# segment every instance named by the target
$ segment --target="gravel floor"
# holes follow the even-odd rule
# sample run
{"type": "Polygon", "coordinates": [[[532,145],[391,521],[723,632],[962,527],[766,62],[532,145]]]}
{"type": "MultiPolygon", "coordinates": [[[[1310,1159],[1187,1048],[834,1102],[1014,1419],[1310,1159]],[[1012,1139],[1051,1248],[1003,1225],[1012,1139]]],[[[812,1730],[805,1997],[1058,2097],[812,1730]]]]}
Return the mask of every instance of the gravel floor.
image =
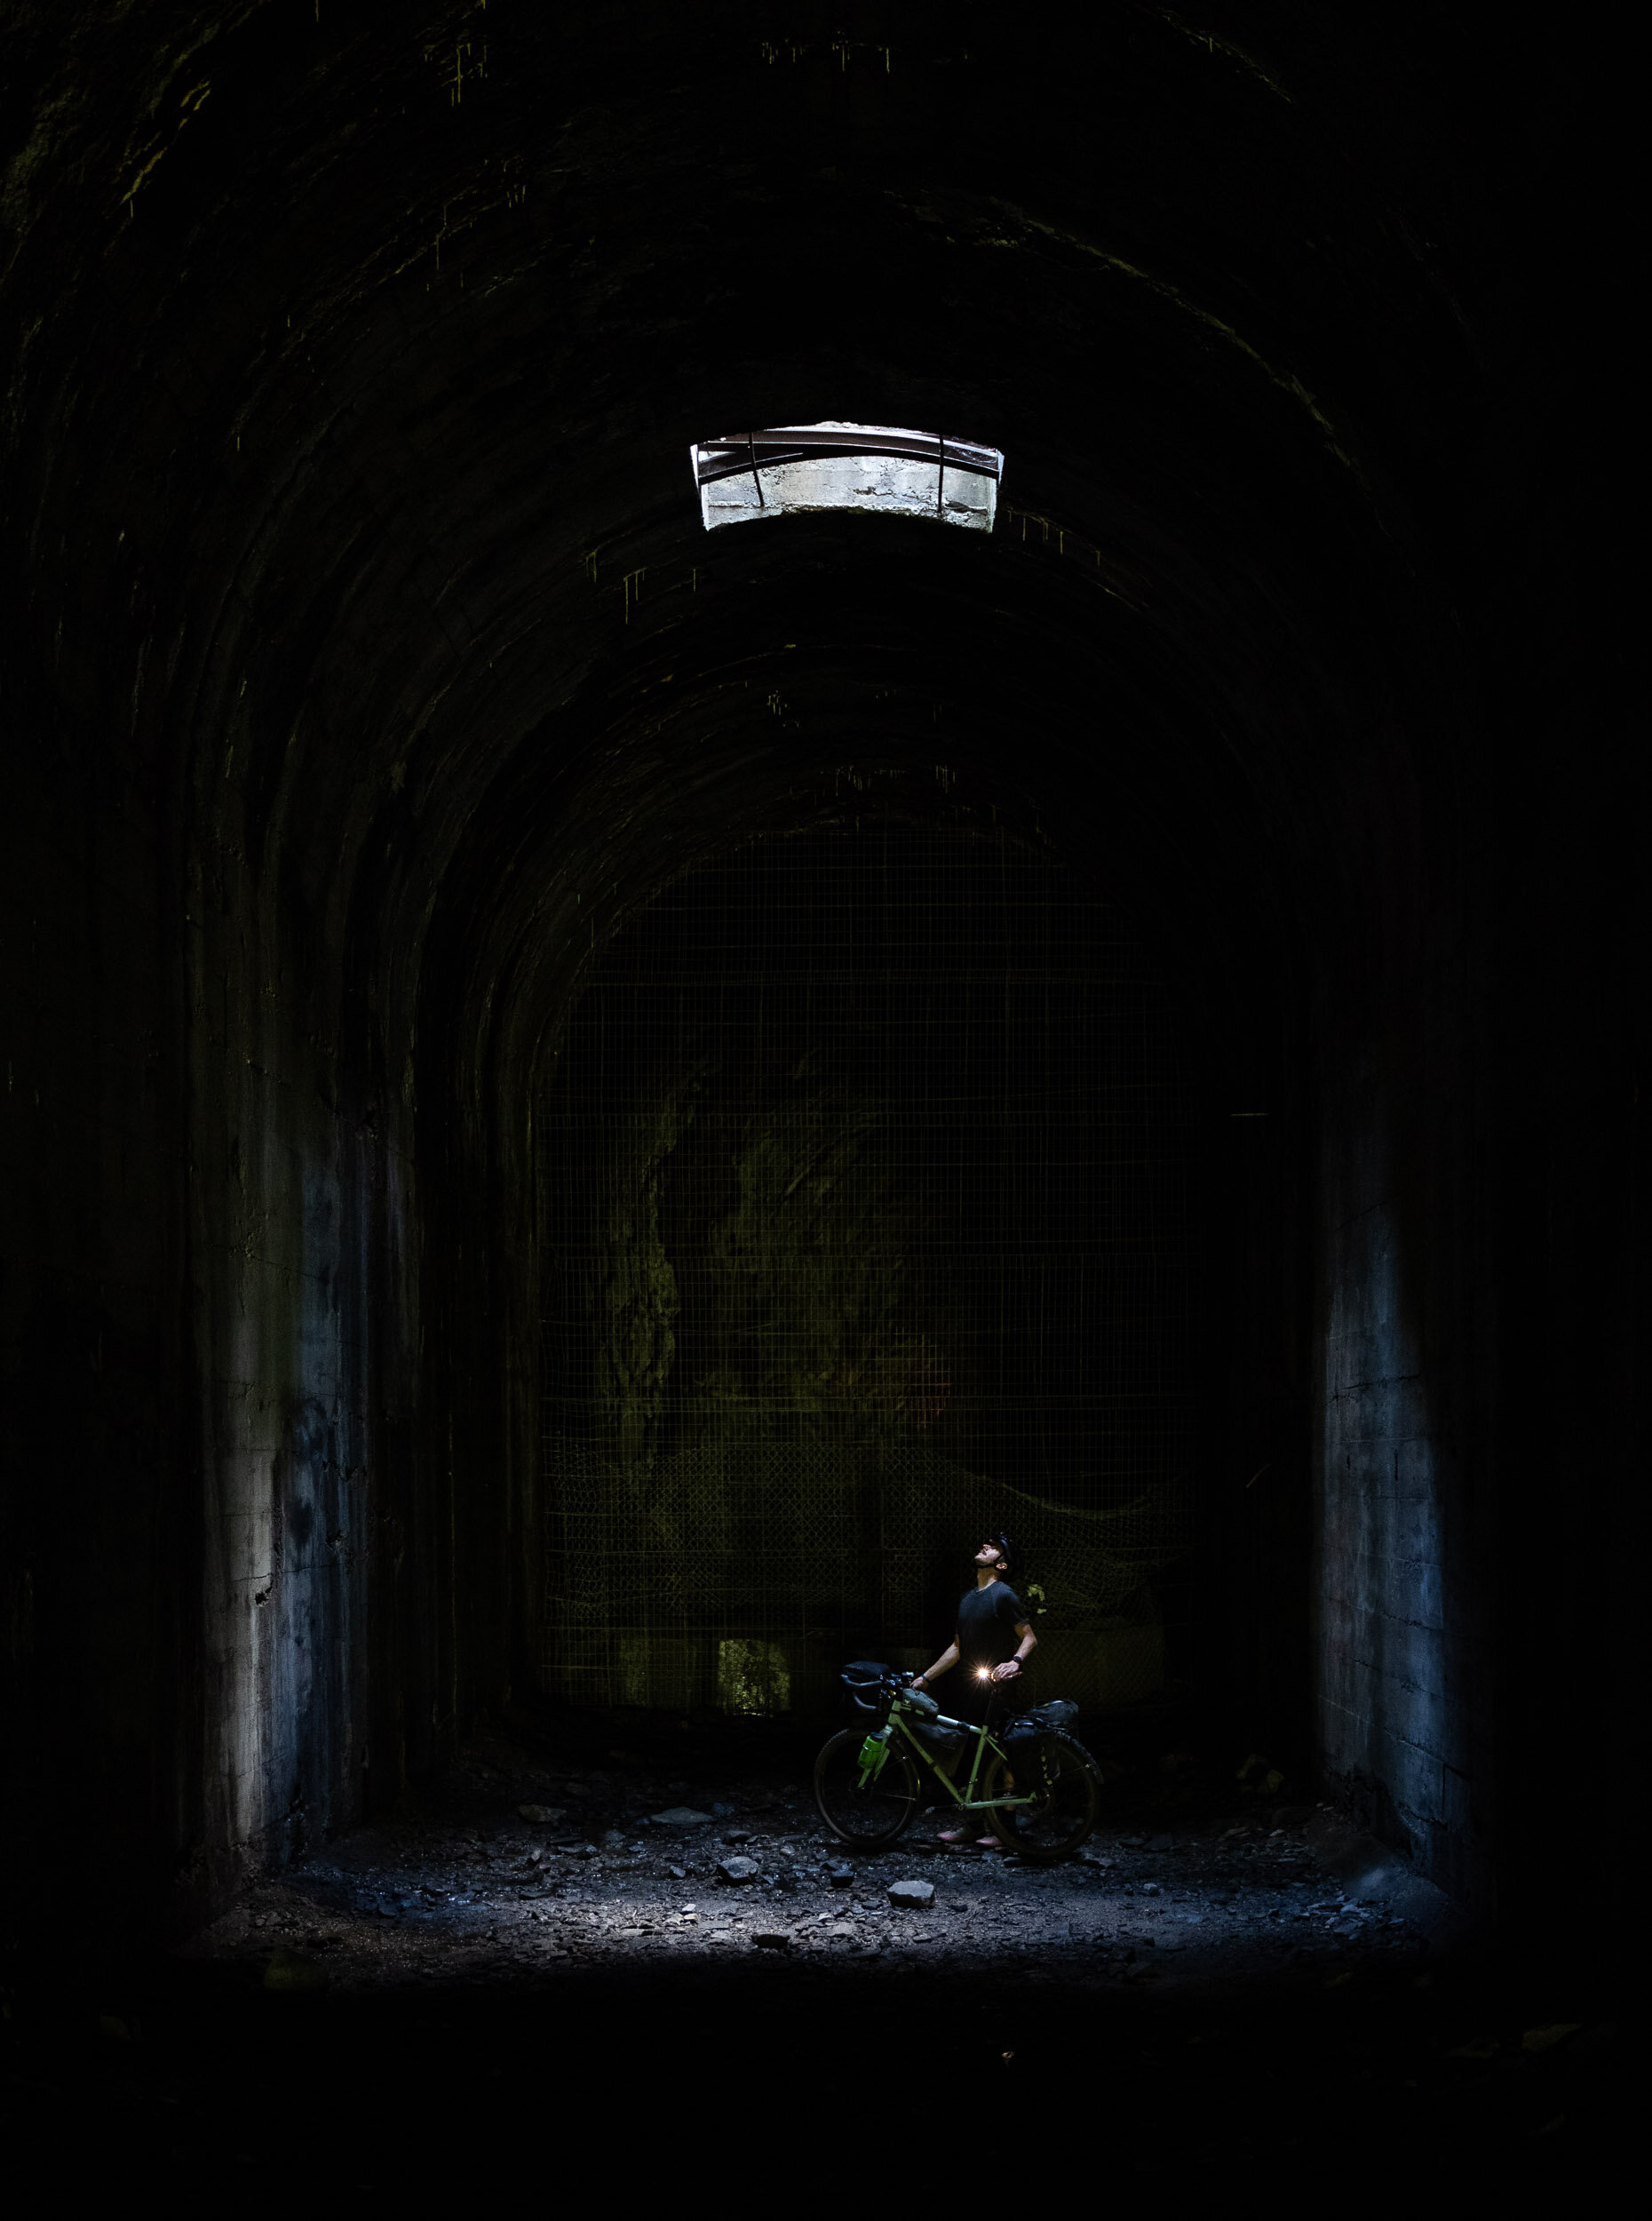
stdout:
{"type": "MultiPolygon", "coordinates": [[[[832,2150],[857,2151],[868,2106],[887,2112],[896,2092],[935,2105],[953,2142],[981,2106],[1053,2132],[1061,2165],[1182,2185],[1307,2183],[1311,2168],[1357,2169],[1402,2195],[1425,2156],[1435,2187],[1605,2184],[1639,2103],[1618,1969],[1598,1954],[1546,1959],[1526,1939],[1471,1938],[1442,1899],[1328,1809],[1245,1793],[1233,1773],[1166,1753],[1110,1770],[1104,1823],[1082,1856],[1052,1867],[941,1845],[933,1812],[893,1851],[855,1859],[826,1835],[803,1792],[810,1750],[774,1735],[711,1731],[635,1749],[589,1739],[575,1746],[496,1737],[381,1824],[314,1849],[178,1951],[75,1960],[54,1941],[7,1986],[3,2055],[8,2149],[41,2152],[64,2184],[185,2183],[215,2196],[234,2180],[419,2195],[437,2178],[534,2195],[599,2161],[616,2180],[668,2187],[706,2168],[810,2202],[832,2150]],[[933,1892],[921,1907],[893,1904],[891,1886],[917,1882],[933,1892]],[[756,1878],[730,1884],[719,1866],[750,1859],[756,1878]]],[[[1027,2129],[993,2129],[1023,2165],[1027,2129]]]]}
{"type": "Polygon", "coordinates": [[[548,1966],[571,1957],[766,1950],[790,1954],[915,1957],[1022,1968],[1044,1978],[1205,1982],[1284,1968],[1333,1976],[1370,1958],[1426,1951],[1426,1926],[1375,1897],[1351,1897],[1314,1851],[1342,1837],[1327,1812],[1242,1801],[1198,1769],[1114,1787],[1108,1819],[1078,1856],[1052,1867],[938,1842],[949,1816],[926,1812],[898,1846],[874,1855],[851,1853],[822,1827],[795,1773],[775,1770],[721,1781],[663,1773],[639,1754],[609,1753],[597,1767],[549,1765],[520,1745],[494,1740],[393,1820],[317,1851],[278,1882],[253,1890],[188,1947],[195,1955],[247,1962],[282,1953],[274,1979],[346,1988],[474,1971],[481,1965],[548,1966]],[[891,1903],[887,1890],[903,1880],[928,1884],[933,1899],[919,1909],[891,1903]],[[755,1862],[755,1878],[731,1884],[719,1869],[740,1858],[755,1862]]]}

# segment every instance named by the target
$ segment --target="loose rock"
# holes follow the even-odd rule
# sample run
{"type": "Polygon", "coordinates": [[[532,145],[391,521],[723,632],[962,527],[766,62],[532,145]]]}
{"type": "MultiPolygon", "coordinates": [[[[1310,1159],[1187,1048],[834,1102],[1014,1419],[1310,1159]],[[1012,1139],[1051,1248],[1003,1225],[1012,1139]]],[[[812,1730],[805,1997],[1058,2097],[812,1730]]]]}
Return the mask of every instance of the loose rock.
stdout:
{"type": "Polygon", "coordinates": [[[523,1803],[518,1807],[519,1816],[531,1825],[544,1826],[560,1824],[565,1818],[565,1810],[537,1803],[523,1803]]]}
{"type": "Polygon", "coordinates": [[[719,1862],[717,1871],[719,1879],[729,1884],[742,1884],[757,1881],[759,1870],[758,1861],[749,1857],[734,1856],[719,1862]]]}
{"type": "Polygon", "coordinates": [[[899,1907],[928,1907],[933,1902],[935,1892],[933,1883],[917,1880],[896,1882],[889,1886],[886,1894],[890,1902],[899,1907]]]}
{"type": "Polygon", "coordinates": [[[711,1814],[684,1806],[674,1806],[651,1816],[652,1824],[658,1827],[690,1827],[711,1824],[711,1814]]]}
{"type": "Polygon", "coordinates": [[[752,1941],[757,1948],[787,1952],[790,1947],[791,1938],[789,1933],[778,1930],[763,1930],[753,1933],[752,1941]]]}

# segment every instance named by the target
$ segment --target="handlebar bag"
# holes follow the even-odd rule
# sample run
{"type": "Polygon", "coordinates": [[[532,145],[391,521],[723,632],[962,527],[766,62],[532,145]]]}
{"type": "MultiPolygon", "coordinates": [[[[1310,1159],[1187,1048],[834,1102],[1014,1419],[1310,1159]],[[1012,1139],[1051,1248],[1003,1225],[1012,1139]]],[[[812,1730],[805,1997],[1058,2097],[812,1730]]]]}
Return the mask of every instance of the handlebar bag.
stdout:
{"type": "Polygon", "coordinates": [[[859,1708],[864,1711],[875,1709],[882,1692],[882,1685],[889,1669],[881,1664],[863,1660],[849,1662],[842,1670],[842,1679],[849,1696],[859,1708]]]}

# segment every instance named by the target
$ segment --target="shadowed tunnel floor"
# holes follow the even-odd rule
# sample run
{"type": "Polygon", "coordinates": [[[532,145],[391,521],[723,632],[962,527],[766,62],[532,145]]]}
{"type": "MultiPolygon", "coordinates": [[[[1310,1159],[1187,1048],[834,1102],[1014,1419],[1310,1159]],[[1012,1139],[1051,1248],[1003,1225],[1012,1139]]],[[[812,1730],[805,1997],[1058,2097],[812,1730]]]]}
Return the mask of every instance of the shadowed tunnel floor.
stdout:
{"type": "Polygon", "coordinates": [[[894,1850],[846,1861],[808,1804],[804,1736],[724,1723],[684,1749],[662,1732],[639,1750],[600,1744],[601,1723],[584,1722],[581,1739],[495,1735],[384,1824],[319,1848],[171,1955],[77,1963],[73,1950],[15,1968],[7,2030],[12,2136],[50,2153],[66,2186],[161,2161],[180,2185],[327,2179],[343,2192],[427,2185],[438,2172],[550,2187],[589,2167],[632,2188],[697,2177],[814,2204],[885,2145],[878,2168],[965,2161],[973,2128],[1029,2183],[1161,2193],[1195,2181],[1307,2183],[1383,2130],[1367,2181],[1400,2195],[1417,2160],[1472,2185],[1606,2182],[1634,2118],[1627,2043],[1606,1980],[1508,1937],[1473,1939],[1444,1900],[1400,1874],[1328,1810],[1253,1795],[1199,1753],[1109,1758],[1105,1819],[1082,1855],[1052,1868],[941,1846],[932,1811],[894,1850]],[[903,1877],[932,1883],[932,1905],[901,1912],[886,1894],[903,1877]],[[718,1864],[743,1855],[759,1878],[731,1887],[718,1864]],[[659,1823],[649,1809],[704,1817],[659,1823]]]}

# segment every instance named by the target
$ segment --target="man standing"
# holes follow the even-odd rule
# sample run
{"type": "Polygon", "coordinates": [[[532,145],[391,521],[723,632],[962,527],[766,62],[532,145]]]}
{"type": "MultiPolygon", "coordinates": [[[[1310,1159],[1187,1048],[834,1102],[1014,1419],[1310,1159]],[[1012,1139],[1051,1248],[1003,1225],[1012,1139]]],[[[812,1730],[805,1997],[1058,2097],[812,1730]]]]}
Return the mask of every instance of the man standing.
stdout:
{"type": "MultiPolygon", "coordinates": [[[[954,1642],[928,1670],[913,1677],[913,1686],[922,1689],[956,1666],[963,1669],[948,1699],[948,1716],[979,1724],[995,1687],[1018,1680],[1037,1641],[1022,1604],[1006,1580],[1013,1555],[1009,1536],[1001,1533],[983,1543],[975,1555],[976,1585],[960,1599],[954,1642]]],[[[943,1832],[942,1842],[969,1841],[967,1827],[943,1832]]],[[[975,1839],[985,1848],[996,1847],[997,1838],[989,1835],[975,1839]]]]}

